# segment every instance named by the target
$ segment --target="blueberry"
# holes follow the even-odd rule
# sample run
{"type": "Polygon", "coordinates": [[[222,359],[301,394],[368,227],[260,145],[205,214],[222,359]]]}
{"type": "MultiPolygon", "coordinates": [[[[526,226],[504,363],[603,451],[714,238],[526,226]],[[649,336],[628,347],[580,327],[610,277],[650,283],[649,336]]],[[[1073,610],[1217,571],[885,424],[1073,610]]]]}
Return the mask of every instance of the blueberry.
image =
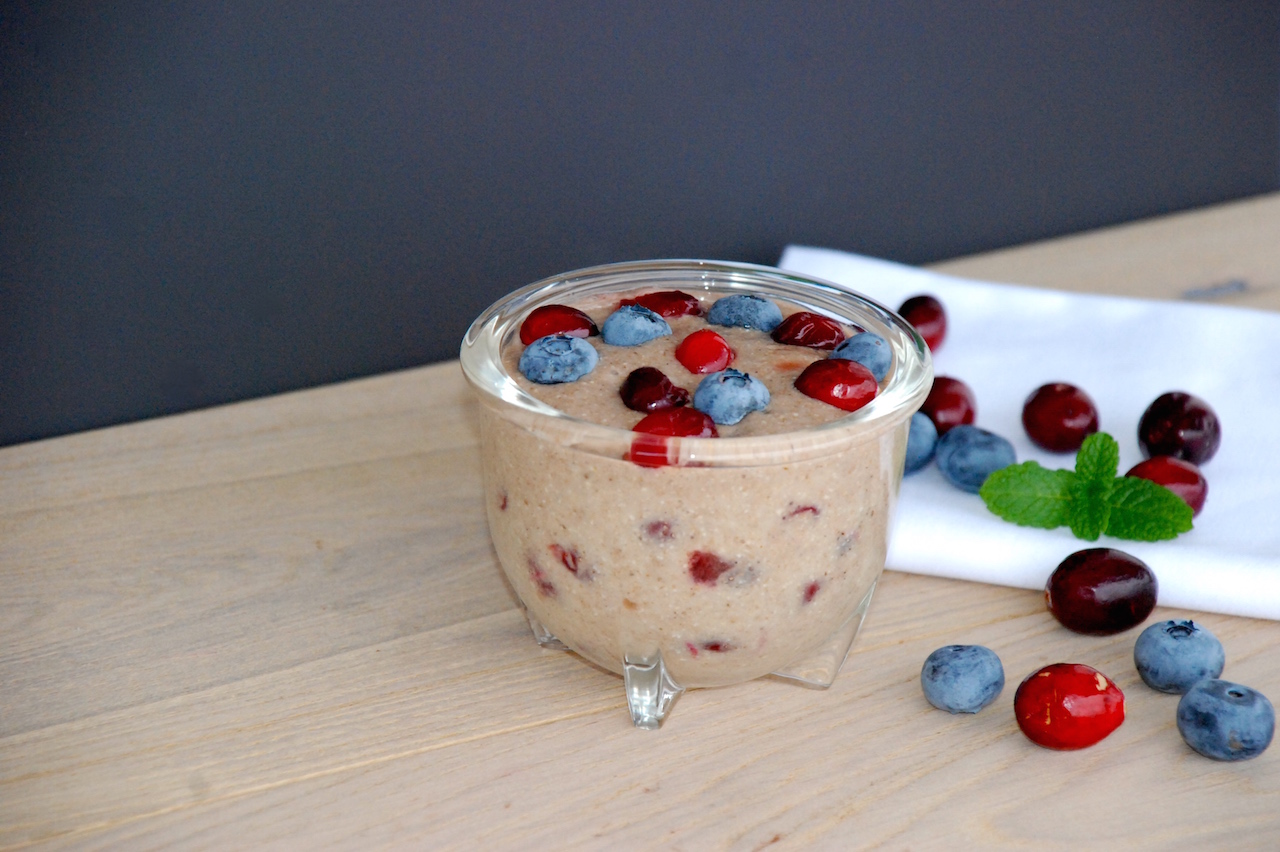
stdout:
{"type": "Polygon", "coordinates": [[[1134,663],[1143,680],[1149,687],[1165,693],[1186,693],[1197,681],[1220,676],[1225,664],[1225,652],[1220,642],[1211,632],[1189,620],[1183,621],[1168,620],[1148,627],[1139,636],[1134,647],[1134,663]]]}
{"type": "Polygon", "coordinates": [[[1220,679],[1206,679],[1194,684],[1180,700],[1176,715],[1178,729],[1189,746],[1198,753],[1214,759],[1229,761],[1250,759],[1262,753],[1272,741],[1275,725],[1275,714],[1271,702],[1262,694],[1251,688],[1220,679]]]}
{"type": "Polygon", "coordinates": [[[673,334],[670,325],[658,313],[639,305],[624,305],[610,315],[603,324],[601,331],[605,343],[616,346],[636,346],[657,338],[673,334]]]}
{"type": "Polygon", "coordinates": [[[770,403],[770,393],[762,382],[746,373],[730,368],[707,376],[700,382],[694,394],[694,407],[711,417],[718,425],[729,425],[737,423],[752,411],[764,409],[770,403]]]}
{"type": "Polygon", "coordinates": [[[576,381],[592,371],[598,362],[598,354],[592,345],[582,338],[559,335],[549,335],[533,341],[520,356],[519,369],[530,381],[541,384],[552,384],[576,381]]]}
{"type": "Polygon", "coordinates": [[[883,381],[892,362],[892,353],[886,340],[880,336],[870,332],[863,332],[849,337],[835,347],[830,356],[859,362],[869,369],[878,383],[883,381]]]}
{"type": "Polygon", "coordinates": [[[965,491],[977,493],[990,473],[1014,463],[1017,459],[1012,444],[1007,440],[993,433],[972,425],[958,425],[949,430],[939,438],[935,450],[936,462],[943,475],[952,484],[965,491]]]}
{"type": "Polygon", "coordinates": [[[731,327],[741,327],[769,332],[782,322],[781,311],[775,303],[760,296],[741,294],[724,297],[716,301],[707,313],[707,321],[713,324],[731,327]]]}
{"type": "Polygon", "coordinates": [[[905,458],[905,474],[913,473],[925,467],[933,457],[938,439],[936,427],[928,416],[921,412],[916,412],[911,418],[905,458]]]}
{"type": "Polygon", "coordinates": [[[921,683],[925,697],[933,706],[951,713],[976,713],[994,701],[1003,689],[1005,678],[1001,661],[993,651],[981,645],[949,645],[937,649],[926,659],[921,672],[921,683]]]}

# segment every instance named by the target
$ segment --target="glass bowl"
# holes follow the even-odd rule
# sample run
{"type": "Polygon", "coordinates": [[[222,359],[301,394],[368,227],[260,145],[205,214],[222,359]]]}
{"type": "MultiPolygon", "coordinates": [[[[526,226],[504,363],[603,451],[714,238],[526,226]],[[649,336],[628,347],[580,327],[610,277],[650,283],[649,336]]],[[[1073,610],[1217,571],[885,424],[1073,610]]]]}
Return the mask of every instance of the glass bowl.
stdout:
{"type": "MultiPolygon", "coordinates": [[[[901,481],[910,417],[922,404],[933,380],[929,350],[915,330],[895,313],[863,296],[818,280],[762,266],[693,260],[665,260],[612,264],[570,272],[533,283],[499,300],[474,321],[461,345],[461,366],[479,401],[484,488],[489,526],[496,553],[541,646],[567,649],[623,677],[632,719],[637,727],[656,728],[684,688],[726,686],[771,674],[819,687],[831,685],[855,639],[884,566],[892,513],[901,481]],[[728,294],[754,294],[882,336],[892,352],[892,364],[871,403],[825,422],[775,434],[712,438],[662,438],[670,464],[649,467],[628,460],[638,432],[577,419],[536,398],[533,386],[509,366],[524,317],[546,304],[587,305],[657,290],[682,290],[709,304],[728,294]]],[[[591,337],[603,364],[611,347],[591,337]]],[[[769,387],[772,395],[799,393],[791,387],[769,387]]]]}

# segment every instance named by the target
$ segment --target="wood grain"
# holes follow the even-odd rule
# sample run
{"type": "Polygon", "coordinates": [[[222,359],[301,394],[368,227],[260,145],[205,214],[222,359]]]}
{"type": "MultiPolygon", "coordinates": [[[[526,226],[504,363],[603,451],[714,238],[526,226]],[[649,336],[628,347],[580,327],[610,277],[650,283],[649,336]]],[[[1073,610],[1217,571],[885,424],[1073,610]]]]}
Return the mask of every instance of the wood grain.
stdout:
{"type": "MultiPolygon", "coordinates": [[[[834,687],[822,693],[773,679],[684,695],[663,730],[648,734],[629,727],[619,678],[533,644],[488,543],[480,493],[472,406],[455,362],[205,411],[0,450],[0,848],[585,848],[1167,848],[1171,846],[1280,848],[1280,762],[1273,750],[1244,764],[1216,764],[1190,753],[1173,727],[1175,700],[1142,687],[1131,664],[1132,635],[1101,639],[1071,635],[1055,625],[1037,593],[887,572],[859,642],[834,687]],[[1068,658],[1109,672],[1129,696],[1127,721],[1105,743],[1080,753],[1049,753],[1026,742],[1012,721],[1011,695],[1018,679],[1040,665],[1068,658]],[[951,717],[927,706],[918,687],[919,664],[934,646],[979,641],[1001,653],[1010,682],[1000,702],[977,716],[951,717]]],[[[1223,300],[1279,310],[1280,194],[939,265],[948,272],[1050,286],[1166,297],[1226,276],[1246,275],[1251,286],[1223,300]]],[[[1280,623],[1196,614],[1225,642],[1229,677],[1280,697],[1280,623]]]]}

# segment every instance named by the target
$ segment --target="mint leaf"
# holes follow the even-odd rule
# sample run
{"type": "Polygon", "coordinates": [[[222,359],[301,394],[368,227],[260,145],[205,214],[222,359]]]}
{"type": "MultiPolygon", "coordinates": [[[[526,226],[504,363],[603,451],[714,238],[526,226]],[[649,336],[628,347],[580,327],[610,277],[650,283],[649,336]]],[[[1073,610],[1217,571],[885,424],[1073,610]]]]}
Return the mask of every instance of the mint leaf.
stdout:
{"type": "Polygon", "coordinates": [[[1071,489],[1077,476],[1069,470],[1047,470],[1033,460],[996,470],[990,474],[978,492],[990,511],[1005,520],[1023,526],[1052,529],[1068,523],[1071,489]]]}
{"type": "Polygon", "coordinates": [[[1119,450],[1117,442],[1107,433],[1096,433],[1086,438],[1077,454],[1075,480],[1072,484],[1066,522],[1076,537],[1089,541],[1096,541],[1108,527],[1111,505],[1109,498],[1119,465],[1119,450]]]}
{"type": "Polygon", "coordinates": [[[1107,535],[1130,540],[1151,541],[1167,540],[1191,529],[1193,512],[1187,503],[1167,488],[1151,481],[1135,477],[1121,477],[1116,479],[1108,498],[1111,507],[1106,530],[1107,535]]]}

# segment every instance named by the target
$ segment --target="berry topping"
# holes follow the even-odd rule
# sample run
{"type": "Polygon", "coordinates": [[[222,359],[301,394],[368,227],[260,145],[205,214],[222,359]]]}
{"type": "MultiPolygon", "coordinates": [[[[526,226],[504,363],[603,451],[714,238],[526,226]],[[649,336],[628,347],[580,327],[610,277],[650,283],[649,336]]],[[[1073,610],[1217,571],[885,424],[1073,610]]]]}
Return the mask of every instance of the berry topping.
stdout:
{"type": "Polygon", "coordinates": [[[600,334],[593,320],[581,310],[561,304],[552,304],[535,308],[524,320],[520,329],[520,341],[527,346],[542,337],[558,334],[583,338],[600,334]]]}
{"type": "Polygon", "coordinates": [[[1197,681],[1220,676],[1225,664],[1225,652],[1221,643],[1211,632],[1189,620],[1169,620],[1148,626],[1140,635],[1135,644],[1133,654],[1135,666],[1143,680],[1148,686],[1160,692],[1182,694],[1187,692],[1197,681]]]}
{"type": "Polygon", "coordinates": [[[744,294],[738,294],[720,298],[712,306],[707,315],[707,321],[713,324],[729,327],[740,327],[770,332],[782,321],[781,311],[775,303],[760,296],[744,294]]]}
{"type": "Polygon", "coordinates": [[[688,567],[689,575],[695,583],[714,586],[723,574],[730,571],[735,567],[735,563],[724,559],[717,555],[706,551],[694,551],[689,554],[688,567]]]}
{"type": "Polygon", "coordinates": [[[643,433],[633,440],[629,455],[631,461],[643,467],[657,467],[673,463],[670,453],[672,449],[664,437],[686,437],[713,438],[718,436],[715,424],[709,416],[693,408],[679,407],[654,412],[645,416],[633,427],[633,431],[643,433]]]}
{"type": "Polygon", "coordinates": [[[1204,400],[1185,392],[1170,392],[1162,395],[1152,402],[1141,418],[1138,431],[1138,439],[1144,454],[1149,457],[1164,455],[1177,457],[1198,465],[1205,463],[1215,455],[1221,441],[1221,428],[1217,415],[1204,400]]]}
{"type": "Polygon", "coordinates": [[[775,342],[824,350],[832,349],[845,340],[845,335],[839,324],[830,318],[816,313],[801,311],[787,317],[772,330],[771,337],[775,342]]]}
{"type": "Polygon", "coordinates": [[[1265,751],[1273,738],[1275,726],[1274,708],[1266,696],[1249,687],[1219,679],[1207,679],[1194,684],[1180,700],[1176,713],[1177,726],[1185,742],[1199,754],[1216,760],[1231,761],[1251,759],[1265,751]]]}
{"type": "Polygon", "coordinates": [[[1037,446],[1052,452],[1073,452],[1079,449],[1085,438],[1099,430],[1099,422],[1096,408],[1090,397],[1077,387],[1062,381],[1043,385],[1031,394],[1024,403],[1022,421],[1028,435],[1037,446]]]}
{"type": "Polygon", "coordinates": [[[733,369],[727,369],[707,376],[700,382],[694,393],[694,407],[710,416],[719,425],[730,425],[738,423],[750,412],[763,409],[770,403],[770,393],[763,383],[746,373],[733,369]]]}
{"type": "Polygon", "coordinates": [[[697,374],[705,374],[723,370],[733,361],[735,354],[721,335],[711,329],[701,329],[689,335],[677,345],[674,353],[677,360],[691,372],[697,374]]]}
{"type": "Polygon", "coordinates": [[[521,355],[518,366],[522,374],[530,381],[541,384],[556,384],[576,381],[592,371],[598,362],[598,354],[593,346],[584,339],[562,335],[554,335],[539,338],[529,344],[521,355]]]}
{"type": "Polygon", "coordinates": [[[1122,551],[1110,548],[1090,548],[1073,553],[1061,562],[1048,579],[1045,592],[1047,607],[1063,626],[1074,632],[1091,635],[1111,635],[1132,628],[1146,619],[1156,605],[1158,586],[1156,576],[1144,562],[1122,551]]]}
{"type": "Polygon", "coordinates": [[[1194,516],[1200,512],[1207,498],[1208,482],[1195,464],[1172,456],[1153,456],[1130,469],[1125,475],[1149,480],[1167,488],[1185,501],[1190,507],[1194,516]]]}
{"type": "Polygon", "coordinates": [[[931,295],[916,295],[903,302],[898,312],[905,320],[913,326],[925,341],[931,351],[936,351],[941,345],[947,332],[947,318],[941,302],[931,295]]]}
{"type": "Polygon", "coordinates": [[[674,385],[665,374],[656,368],[645,366],[632,371],[624,381],[619,392],[624,404],[631,410],[648,413],[683,406],[688,403],[691,394],[685,389],[674,385]]]}
{"type": "Polygon", "coordinates": [[[1031,741],[1042,747],[1059,750],[1072,750],[1088,747],[1102,740],[1122,724],[1125,714],[1123,693],[1109,678],[1091,667],[1083,664],[1057,663],[1042,668],[1028,676],[1015,693],[1014,710],[1019,727],[1031,741]]]}
{"type": "Polygon", "coordinates": [[[607,317],[603,324],[601,331],[605,343],[616,346],[637,346],[660,337],[672,335],[672,329],[665,319],[653,311],[638,305],[627,305],[619,308],[607,317]]]}
{"type": "Polygon", "coordinates": [[[993,702],[999,695],[1005,684],[1004,670],[999,657],[988,648],[978,645],[950,645],[936,649],[924,662],[920,677],[925,698],[935,707],[953,713],[976,713],[993,702]]]}
{"type": "Polygon", "coordinates": [[[934,454],[937,465],[944,477],[954,486],[970,493],[978,493],[986,480],[993,472],[1014,464],[1016,460],[1014,448],[1008,440],[991,432],[972,425],[960,425],[951,429],[938,439],[934,454]]]}
{"type": "Polygon", "coordinates": [[[795,388],[807,396],[849,412],[859,410],[874,398],[878,391],[878,385],[872,372],[859,362],[842,359],[828,359],[811,362],[794,381],[795,388]]]}
{"type": "Polygon", "coordinates": [[[622,306],[638,305],[654,312],[665,318],[669,318],[688,315],[695,316],[700,316],[704,313],[701,305],[695,296],[677,290],[646,293],[632,298],[628,298],[621,301],[622,306]]]}
{"type": "Polygon", "coordinates": [[[921,412],[917,412],[911,417],[904,464],[904,474],[910,474],[923,469],[934,456],[938,437],[936,428],[928,416],[921,412]]]}
{"type": "Polygon", "coordinates": [[[831,358],[851,360],[861,363],[871,371],[877,382],[883,381],[892,363],[892,353],[888,344],[882,336],[869,332],[863,332],[850,337],[835,347],[831,354],[831,358]]]}
{"type": "Polygon", "coordinates": [[[940,436],[955,426],[974,423],[976,416],[976,401],[972,390],[961,380],[944,376],[936,376],[930,391],[920,410],[932,420],[940,436]]]}

